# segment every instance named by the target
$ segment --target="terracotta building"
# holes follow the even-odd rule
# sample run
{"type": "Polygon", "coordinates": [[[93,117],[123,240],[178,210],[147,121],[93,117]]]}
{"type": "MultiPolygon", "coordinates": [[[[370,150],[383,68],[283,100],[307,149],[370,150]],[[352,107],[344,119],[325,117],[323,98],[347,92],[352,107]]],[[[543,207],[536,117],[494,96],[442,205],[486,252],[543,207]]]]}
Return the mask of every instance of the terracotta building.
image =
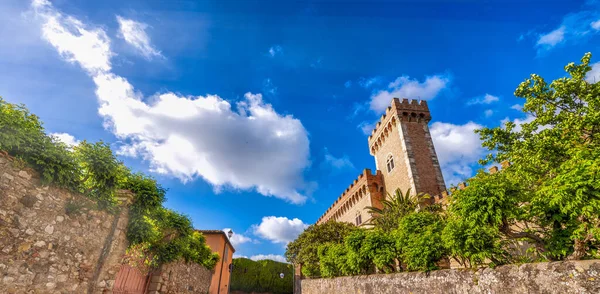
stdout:
{"type": "Polygon", "coordinates": [[[213,271],[211,282],[209,290],[209,294],[225,294],[229,293],[230,279],[230,268],[232,264],[232,257],[235,250],[229,240],[228,236],[222,230],[198,230],[206,237],[206,243],[212,250],[214,252],[218,253],[221,258],[213,271]]]}
{"type": "Polygon", "coordinates": [[[354,181],[338,198],[316,222],[320,224],[331,220],[347,222],[359,225],[367,224],[371,216],[364,207],[368,206],[381,207],[381,201],[389,194],[393,194],[398,188],[405,193],[410,187],[411,193],[424,192],[433,196],[432,201],[437,202],[446,196],[446,188],[428,126],[431,116],[426,101],[422,101],[393,98],[391,105],[381,117],[368,139],[370,153],[375,159],[376,172],[372,173],[370,169],[365,169],[354,181]]]}

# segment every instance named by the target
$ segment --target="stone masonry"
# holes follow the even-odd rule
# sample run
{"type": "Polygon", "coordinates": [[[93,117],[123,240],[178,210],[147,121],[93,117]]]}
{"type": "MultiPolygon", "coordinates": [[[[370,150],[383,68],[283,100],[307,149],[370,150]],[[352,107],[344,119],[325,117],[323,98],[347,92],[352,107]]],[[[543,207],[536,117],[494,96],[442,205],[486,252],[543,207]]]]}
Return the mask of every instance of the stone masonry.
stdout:
{"type": "Polygon", "coordinates": [[[212,276],[212,272],[200,265],[191,263],[186,263],[182,261],[178,261],[164,265],[152,275],[151,282],[147,293],[152,294],[166,293],[170,294],[187,293],[196,293],[201,294],[208,293],[212,276]]]}
{"type": "Polygon", "coordinates": [[[327,210],[316,223],[321,224],[330,220],[347,222],[359,225],[365,224],[371,217],[366,210],[367,206],[381,207],[381,201],[398,189],[405,193],[409,188],[412,194],[423,192],[433,196],[431,202],[441,202],[447,195],[444,181],[428,126],[431,116],[426,101],[422,101],[394,98],[368,139],[370,154],[374,156],[377,170],[373,176],[367,168],[327,210]],[[356,221],[360,214],[362,222],[356,221]]]}
{"type": "MultiPolygon", "coordinates": [[[[98,291],[110,286],[115,272],[106,264],[99,268],[99,261],[104,247],[126,247],[124,229],[127,219],[115,222],[120,215],[91,209],[94,204],[82,196],[72,194],[65,190],[47,186],[41,186],[33,171],[17,168],[11,158],[0,155],[0,231],[0,293],[28,293],[32,290],[36,293],[86,293],[91,286],[98,285],[98,291]],[[112,240],[112,233],[117,237],[112,240]]],[[[109,254],[117,252],[109,251],[107,259],[114,260],[119,258],[109,254]]]]}
{"type": "Polygon", "coordinates": [[[356,293],[367,294],[425,293],[430,294],[485,294],[489,293],[500,294],[526,293],[535,294],[557,293],[566,294],[593,294],[600,293],[600,260],[580,260],[582,261],[539,263],[501,266],[495,269],[488,268],[476,270],[440,270],[427,273],[419,272],[342,277],[330,279],[301,279],[301,294],[310,294],[343,293],[348,294],[356,293]]]}
{"type": "MultiPolygon", "coordinates": [[[[81,195],[51,186],[42,186],[35,172],[22,167],[12,158],[0,153],[0,293],[110,293],[128,246],[126,235],[128,219],[127,201],[132,197],[130,192],[120,190],[117,195],[123,205],[117,214],[96,210],[94,203],[81,195]]],[[[206,293],[210,284],[211,272],[199,265],[177,262],[162,266],[160,287],[155,287],[155,293],[206,293]]]]}

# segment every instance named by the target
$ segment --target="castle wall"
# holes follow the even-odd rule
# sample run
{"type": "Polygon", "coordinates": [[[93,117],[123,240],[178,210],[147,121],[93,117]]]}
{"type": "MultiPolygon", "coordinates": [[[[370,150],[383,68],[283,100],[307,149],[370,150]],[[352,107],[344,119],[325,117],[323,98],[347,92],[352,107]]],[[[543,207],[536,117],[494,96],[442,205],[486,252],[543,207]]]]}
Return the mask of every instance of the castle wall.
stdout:
{"type": "Polygon", "coordinates": [[[383,182],[380,170],[374,176],[369,169],[365,169],[359,176],[330,207],[318,220],[316,224],[320,224],[330,220],[347,222],[355,224],[356,213],[360,211],[362,218],[362,224],[368,220],[369,216],[365,209],[368,206],[375,206],[379,204],[378,200],[382,197],[380,192],[383,187],[383,182]]]}
{"type": "Polygon", "coordinates": [[[438,195],[445,190],[445,187],[440,168],[433,146],[427,125],[427,122],[403,122],[402,125],[405,130],[405,137],[411,138],[407,142],[412,150],[409,160],[413,163],[413,178],[415,185],[413,192],[424,192],[433,195],[438,195]]]}
{"type": "Polygon", "coordinates": [[[410,163],[406,140],[411,138],[406,138],[400,124],[392,124],[388,134],[385,138],[384,142],[374,155],[378,166],[380,167],[384,178],[385,194],[386,198],[388,194],[393,195],[396,189],[401,189],[404,193],[409,189],[414,192],[415,188],[410,163]],[[387,167],[387,159],[390,153],[392,154],[395,168],[388,172],[387,167]]]}

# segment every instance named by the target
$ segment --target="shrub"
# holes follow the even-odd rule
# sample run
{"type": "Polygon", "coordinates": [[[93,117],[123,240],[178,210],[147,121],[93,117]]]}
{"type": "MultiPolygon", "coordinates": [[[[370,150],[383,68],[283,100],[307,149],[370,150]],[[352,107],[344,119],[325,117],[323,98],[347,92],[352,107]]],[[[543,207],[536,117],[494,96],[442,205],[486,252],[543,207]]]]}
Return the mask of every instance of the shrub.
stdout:
{"type": "Polygon", "coordinates": [[[445,250],[441,235],[444,227],[444,221],[439,215],[426,211],[422,211],[408,215],[401,220],[398,228],[393,235],[396,242],[396,249],[400,254],[401,260],[408,270],[413,271],[415,270],[426,271],[437,269],[436,262],[440,261],[445,255],[445,250]]]}
{"type": "Polygon", "coordinates": [[[263,260],[255,261],[245,258],[235,258],[233,261],[233,270],[231,276],[231,291],[240,291],[248,293],[258,293],[291,294],[293,291],[293,279],[294,273],[292,265],[270,260],[263,260]],[[280,278],[280,273],[284,273],[284,279],[280,278]]]}

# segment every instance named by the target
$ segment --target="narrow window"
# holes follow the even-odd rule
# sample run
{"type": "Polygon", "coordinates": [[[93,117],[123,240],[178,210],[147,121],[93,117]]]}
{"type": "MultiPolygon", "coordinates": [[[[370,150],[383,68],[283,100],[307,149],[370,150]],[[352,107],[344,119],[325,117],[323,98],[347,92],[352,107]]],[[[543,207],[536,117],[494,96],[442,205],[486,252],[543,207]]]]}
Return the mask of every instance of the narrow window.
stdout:
{"type": "Polygon", "coordinates": [[[387,167],[388,173],[392,171],[394,168],[394,163],[393,156],[390,154],[387,159],[387,167]]]}
{"type": "Polygon", "coordinates": [[[356,217],[355,221],[357,226],[358,226],[362,223],[362,219],[360,214],[359,213],[356,217]]]}

